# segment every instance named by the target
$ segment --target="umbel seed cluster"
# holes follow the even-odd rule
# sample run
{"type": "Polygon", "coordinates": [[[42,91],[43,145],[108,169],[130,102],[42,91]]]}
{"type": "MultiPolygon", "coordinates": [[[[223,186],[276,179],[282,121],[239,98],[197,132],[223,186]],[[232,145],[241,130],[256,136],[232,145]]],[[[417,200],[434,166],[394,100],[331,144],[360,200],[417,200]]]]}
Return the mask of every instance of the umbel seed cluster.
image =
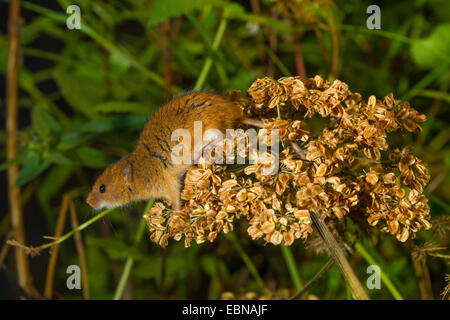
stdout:
{"type": "MultiPolygon", "coordinates": [[[[280,139],[279,168],[277,175],[261,175],[262,168],[274,165],[274,156],[269,152],[258,156],[256,163],[236,167],[202,162],[187,171],[182,197],[184,204],[181,211],[174,211],[165,202],[157,202],[151,210],[145,214],[152,240],[166,247],[169,238],[184,239],[187,247],[193,239],[198,243],[215,240],[219,232],[227,233],[233,229],[233,223],[240,218],[248,221],[248,234],[254,240],[262,238],[268,243],[291,245],[295,239],[306,239],[313,230],[310,214],[317,211],[324,219],[342,219],[348,216],[356,222],[363,221],[393,235],[401,242],[414,237],[419,228],[431,228],[428,200],[422,192],[430,177],[426,165],[407,149],[388,148],[387,135],[400,130],[421,131],[420,123],[426,120],[426,116],[411,108],[408,102],[396,100],[391,93],[380,100],[371,95],[366,102],[359,93],[352,93],[346,84],[336,79],[331,83],[316,75],[315,78],[287,77],[276,80],[269,77],[258,79],[250,86],[245,97],[234,91],[230,97],[241,105],[247,118],[260,119],[269,136],[272,129],[278,129],[280,139]],[[324,128],[316,129],[312,117],[316,115],[326,121],[324,128]]],[[[223,140],[223,149],[234,148],[236,142],[223,140]]]]}

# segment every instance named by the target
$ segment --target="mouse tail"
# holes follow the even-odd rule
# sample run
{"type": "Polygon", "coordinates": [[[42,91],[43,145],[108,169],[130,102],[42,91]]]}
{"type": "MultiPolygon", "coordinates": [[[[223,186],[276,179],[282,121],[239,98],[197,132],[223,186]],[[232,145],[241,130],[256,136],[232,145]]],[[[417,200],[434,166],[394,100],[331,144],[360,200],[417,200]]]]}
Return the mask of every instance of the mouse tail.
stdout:
{"type": "Polygon", "coordinates": [[[242,124],[251,126],[259,128],[264,128],[264,124],[263,121],[255,119],[245,118],[243,118],[241,122],[242,124]]]}

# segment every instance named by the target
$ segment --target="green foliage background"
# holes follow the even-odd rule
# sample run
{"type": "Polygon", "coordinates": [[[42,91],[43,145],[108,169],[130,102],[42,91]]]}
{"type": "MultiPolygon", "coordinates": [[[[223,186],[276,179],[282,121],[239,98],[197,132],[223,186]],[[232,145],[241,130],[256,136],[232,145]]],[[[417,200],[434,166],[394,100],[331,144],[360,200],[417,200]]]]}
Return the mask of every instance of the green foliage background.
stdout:
{"type": "MultiPolygon", "coordinates": [[[[392,91],[397,98],[405,99],[428,118],[422,134],[397,137],[393,144],[411,145],[414,152],[428,163],[432,178],[428,192],[433,220],[449,214],[450,205],[450,180],[448,174],[450,164],[449,129],[450,2],[444,0],[386,1],[378,3],[381,9],[381,30],[368,30],[366,9],[372,1],[302,1],[306,12],[314,18],[312,23],[306,18],[292,19],[275,9],[282,1],[259,0],[260,10],[255,12],[248,1],[201,0],[109,1],[76,1],[81,8],[82,30],[68,30],[65,25],[69,1],[21,1],[24,23],[21,31],[20,108],[20,152],[14,161],[1,163],[2,178],[8,165],[19,163],[21,168],[16,184],[22,187],[27,244],[38,245],[44,242],[41,236],[53,234],[63,193],[74,198],[80,223],[96,215],[84,201],[90,186],[103,168],[131,151],[141,129],[151,114],[173,94],[194,88],[206,61],[213,62],[201,88],[223,93],[236,89],[245,91],[256,78],[268,75],[273,64],[273,77],[296,75],[294,38],[299,42],[308,77],[318,74],[329,80],[337,78],[349,84],[351,91],[360,92],[366,99],[371,93],[380,98],[392,91]],[[225,16],[228,22],[217,51],[211,49],[217,31],[225,16]],[[336,31],[339,49],[336,68],[332,74],[333,37],[330,28],[336,31]],[[270,37],[277,39],[277,46],[270,45],[270,37]],[[320,38],[314,28],[320,29],[320,38]]],[[[144,204],[136,204],[112,213],[82,232],[87,258],[91,298],[112,299],[127,257],[132,256],[135,260],[123,298],[146,299],[171,298],[219,298],[223,291],[241,292],[260,291],[259,283],[242,259],[247,254],[268,289],[296,288],[285,257],[279,247],[251,241],[246,233],[246,226],[237,224],[235,232],[238,244],[222,234],[215,242],[184,248],[183,243],[171,242],[166,250],[161,249],[144,237],[136,248],[132,245],[144,204]]],[[[391,237],[371,229],[371,233],[364,236],[348,222],[350,231],[383,269],[404,298],[420,299],[419,283],[411,259],[410,248],[391,237]]],[[[58,298],[82,299],[81,291],[71,292],[65,287],[66,266],[79,263],[73,240],[69,239],[62,244],[56,271],[55,293],[58,298]]],[[[304,285],[327,261],[327,256],[316,254],[299,241],[291,247],[300,280],[304,285]]],[[[321,299],[348,299],[349,293],[337,268],[333,267],[310,292],[321,299]]],[[[435,299],[439,297],[446,284],[444,277],[449,271],[448,261],[428,257],[427,261],[435,299]]],[[[6,28],[8,1],[1,1],[2,31],[0,35],[0,75],[6,75],[8,56],[8,40],[6,28]]],[[[49,253],[45,252],[30,261],[35,287],[42,292],[49,253]]],[[[6,193],[2,188],[0,234],[4,240],[10,224],[6,193]]],[[[360,279],[365,283],[368,262],[356,250],[350,260],[360,279]]],[[[437,240],[431,231],[421,231],[413,242],[418,245],[429,241],[442,246],[449,246],[449,236],[437,240]]],[[[381,290],[368,290],[373,299],[392,299],[392,293],[383,285],[381,290]]],[[[0,157],[5,160],[5,127],[0,130],[0,157]]],[[[0,290],[1,297],[13,298],[17,295],[5,283],[0,290]]],[[[9,256],[7,266],[13,273],[15,261],[9,256]]],[[[5,96],[2,90],[1,107],[5,106],[5,96]]],[[[64,231],[71,228],[69,221],[64,231]]]]}

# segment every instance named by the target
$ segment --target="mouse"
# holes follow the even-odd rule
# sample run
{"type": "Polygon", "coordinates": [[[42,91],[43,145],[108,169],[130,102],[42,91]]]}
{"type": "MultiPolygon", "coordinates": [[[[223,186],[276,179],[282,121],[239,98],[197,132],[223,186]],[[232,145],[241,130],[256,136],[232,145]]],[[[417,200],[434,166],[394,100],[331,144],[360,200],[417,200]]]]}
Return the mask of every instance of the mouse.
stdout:
{"type": "Polygon", "coordinates": [[[193,164],[178,163],[172,159],[172,150],[180,142],[172,140],[172,131],[181,128],[186,129],[194,138],[194,121],[201,121],[203,133],[209,129],[216,129],[225,134],[226,129],[234,129],[242,125],[252,123],[252,119],[244,118],[243,111],[239,104],[222,95],[206,92],[190,92],[175,97],[158,109],[146,123],[132,152],[104,170],[95,182],[87,198],[87,202],[92,208],[97,209],[120,207],[135,201],[154,199],[164,199],[170,202],[174,210],[181,210],[181,199],[182,179],[187,170],[193,164]]]}

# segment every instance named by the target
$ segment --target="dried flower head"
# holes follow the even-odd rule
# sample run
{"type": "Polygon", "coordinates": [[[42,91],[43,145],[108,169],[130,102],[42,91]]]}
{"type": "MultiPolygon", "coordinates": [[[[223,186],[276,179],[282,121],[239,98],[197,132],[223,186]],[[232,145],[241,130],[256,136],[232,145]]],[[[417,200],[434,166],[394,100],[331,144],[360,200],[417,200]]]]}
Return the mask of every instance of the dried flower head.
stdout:
{"type": "MultiPolygon", "coordinates": [[[[431,228],[428,201],[422,192],[430,177],[425,164],[408,150],[390,149],[386,139],[388,134],[403,129],[408,131],[421,130],[420,124],[426,118],[404,102],[395,100],[392,93],[380,100],[371,95],[365,102],[358,93],[352,93],[346,84],[337,79],[331,83],[317,76],[313,78],[287,77],[278,80],[268,77],[256,80],[249,88],[246,97],[241,97],[235,90],[232,94],[232,99],[241,105],[245,114],[262,121],[269,137],[274,129],[278,130],[280,139],[279,166],[278,174],[264,176],[263,169],[274,164],[274,156],[269,152],[253,155],[255,161],[251,164],[227,166],[203,162],[188,169],[182,193],[183,207],[181,211],[174,211],[167,204],[159,202],[145,215],[151,234],[151,239],[163,246],[167,245],[169,237],[179,241],[182,237],[188,247],[193,239],[197,242],[214,241],[220,232],[228,233],[236,220],[243,219],[248,222],[247,232],[252,239],[263,239],[266,243],[291,245],[296,239],[306,240],[312,232],[311,212],[319,212],[328,219],[342,219],[347,216],[367,223],[393,235],[401,242],[413,237],[418,230],[431,228]],[[309,128],[307,119],[314,115],[324,118],[325,126],[319,133],[309,128]]],[[[236,147],[236,142],[225,139],[219,153],[236,147]]],[[[248,147],[240,155],[249,158],[250,152],[248,147]]]]}

